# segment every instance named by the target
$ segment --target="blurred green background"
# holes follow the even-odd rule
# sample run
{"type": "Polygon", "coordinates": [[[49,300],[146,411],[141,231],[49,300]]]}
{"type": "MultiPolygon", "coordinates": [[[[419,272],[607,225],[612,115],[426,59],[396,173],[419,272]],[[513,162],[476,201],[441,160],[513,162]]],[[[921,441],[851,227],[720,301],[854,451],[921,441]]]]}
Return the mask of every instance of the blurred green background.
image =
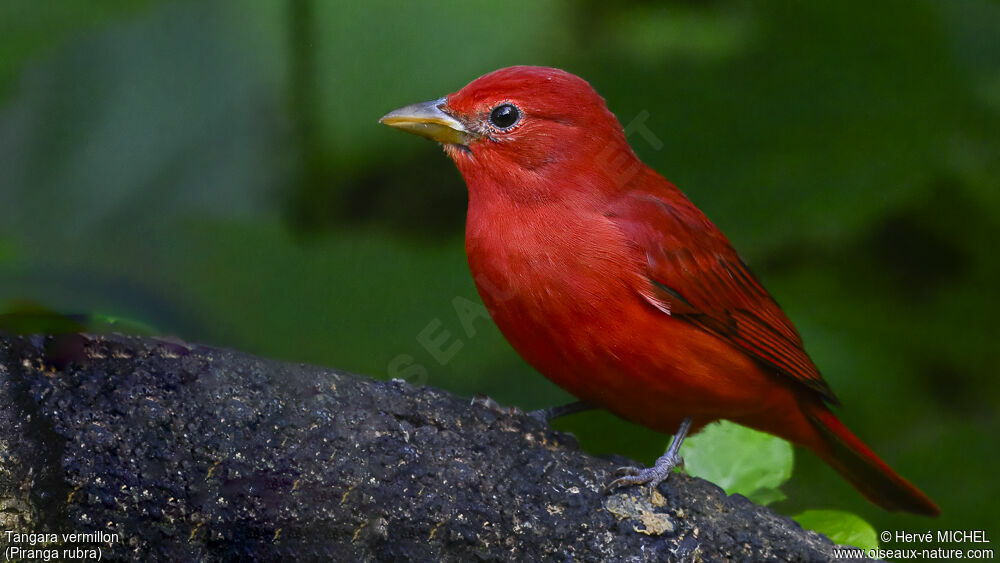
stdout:
{"type": "MultiPolygon", "coordinates": [[[[797,324],[814,359],[845,405],[838,413],[876,451],[942,505],[940,521],[887,513],[872,506],[813,456],[802,451],[780,511],[834,508],[856,511],[880,530],[983,529],[1000,549],[1000,527],[993,501],[1000,497],[1000,378],[996,377],[1000,270],[1000,4],[985,1],[701,2],[406,2],[76,0],[1,0],[0,5],[0,310],[14,311],[28,303],[62,312],[97,313],[146,323],[161,333],[278,358],[333,366],[380,378],[400,377],[467,395],[482,393],[529,410],[570,398],[522,362],[488,320],[478,320],[471,336],[460,323],[455,304],[478,299],[467,270],[463,247],[465,185],[438,146],[377,124],[389,109],[451,93],[482,73],[511,64],[556,65],[589,79],[624,123],[648,111],[647,125],[663,143],[658,149],[637,135],[632,141],[639,156],[674,182],[723,229],[797,324]],[[448,330],[446,362],[420,343],[421,335],[442,338],[448,330]]],[[[667,438],[596,412],[556,421],[593,453],[621,453],[648,462],[661,453],[667,438]]]]}

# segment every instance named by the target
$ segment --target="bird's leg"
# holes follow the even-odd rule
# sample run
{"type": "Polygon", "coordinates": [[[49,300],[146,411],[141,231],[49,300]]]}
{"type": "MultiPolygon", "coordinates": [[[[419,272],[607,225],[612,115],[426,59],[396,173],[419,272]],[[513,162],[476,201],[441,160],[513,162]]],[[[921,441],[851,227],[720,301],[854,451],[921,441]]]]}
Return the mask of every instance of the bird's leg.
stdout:
{"type": "Polygon", "coordinates": [[[546,425],[553,419],[572,414],[598,408],[596,405],[583,401],[578,401],[567,404],[560,405],[538,410],[530,411],[528,415],[539,420],[546,425]]]}
{"type": "Polygon", "coordinates": [[[617,468],[614,475],[619,476],[608,485],[608,491],[624,485],[649,484],[651,490],[655,490],[661,482],[667,478],[675,467],[683,465],[683,460],[679,454],[680,447],[688,433],[692,424],[692,418],[688,417],[683,420],[668,449],[661,457],[657,459],[653,466],[648,468],[626,467],[617,468]]]}

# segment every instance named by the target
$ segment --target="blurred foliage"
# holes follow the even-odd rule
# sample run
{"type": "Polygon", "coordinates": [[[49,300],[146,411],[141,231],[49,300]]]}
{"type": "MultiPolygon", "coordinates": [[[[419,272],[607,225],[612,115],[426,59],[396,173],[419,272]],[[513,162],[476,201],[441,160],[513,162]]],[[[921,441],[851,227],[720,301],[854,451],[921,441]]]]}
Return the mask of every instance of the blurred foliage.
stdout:
{"type": "MultiPolygon", "coordinates": [[[[766,1],[575,3],[560,1],[402,3],[385,0],[364,3],[262,0],[49,2],[2,0],[0,4],[0,308],[27,301],[64,313],[94,313],[156,327],[163,333],[286,359],[326,364],[379,377],[400,376],[465,394],[483,393],[530,410],[569,399],[519,359],[488,320],[462,326],[455,297],[477,300],[461,244],[465,186],[439,148],[376,124],[386,110],[452,92],[482,73],[511,64],[556,65],[589,79],[625,124],[644,112],[663,147],[632,139],[638,155],[681,187],[729,236],[799,327],[811,354],[846,406],[838,412],[878,453],[940,503],[944,514],[937,522],[875,509],[811,454],[802,454],[779,508],[790,514],[809,508],[838,508],[860,514],[878,529],[986,529],[1000,536],[997,516],[983,499],[998,497],[1000,379],[996,378],[1000,214],[1000,5],[986,0],[801,3],[766,1]],[[455,354],[442,363],[420,340],[443,333],[455,354]]],[[[669,439],[597,412],[556,421],[595,453],[620,453],[651,462],[669,439]]]]}

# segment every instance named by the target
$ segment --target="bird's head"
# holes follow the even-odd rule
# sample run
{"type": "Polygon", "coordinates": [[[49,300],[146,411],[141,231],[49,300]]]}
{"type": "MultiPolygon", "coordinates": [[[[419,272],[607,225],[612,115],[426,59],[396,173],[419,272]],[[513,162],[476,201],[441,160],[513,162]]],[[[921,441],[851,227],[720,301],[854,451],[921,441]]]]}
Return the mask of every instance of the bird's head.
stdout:
{"type": "Polygon", "coordinates": [[[391,112],[381,118],[380,123],[441,142],[449,156],[455,161],[472,191],[476,184],[485,183],[522,186],[526,189],[539,190],[543,188],[534,179],[560,177],[576,174],[582,165],[597,169],[606,161],[609,167],[621,166],[623,155],[635,158],[625,139],[623,129],[602,98],[585,80],[553,67],[514,66],[494,71],[473,81],[460,90],[439,99],[407,106],[391,112]]]}

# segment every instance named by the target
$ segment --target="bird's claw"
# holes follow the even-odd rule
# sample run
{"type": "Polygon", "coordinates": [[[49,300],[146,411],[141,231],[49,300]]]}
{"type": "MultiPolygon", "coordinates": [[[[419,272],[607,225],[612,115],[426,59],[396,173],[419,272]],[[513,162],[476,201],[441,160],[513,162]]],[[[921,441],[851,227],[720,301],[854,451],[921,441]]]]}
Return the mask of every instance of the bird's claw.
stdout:
{"type": "Polygon", "coordinates": [[[624,466],[622,467],[618,467],[612,474],[616,477],[629,476],[634,476],[638,474],[642,469],[637,467],[631,466],[624,466]]]}
{"type": "Polygon", "coordinates": [[[477,394],[472,397],[470,404],[473,405],[477,405],[485,407],[492,410],[501,410],[502,408],[497,401],[490,397],[486,395],[482,394],[477,394]]]}
{"type": "Polygon", "coordinates": [[[651,491],[655,491],[661,482],[667,479],[674,468],[683,466],[683,459],[678,455],[671,456],[665,455],[656,461],[652,467],[644,468],[627,466],[617,468],[613,474],[616,478],[607,485],[606,490],[610,491],[622,486],[637,485],[649,485],[651,491]]]}
{"type": "Polygon", "coordinates": [[[484,407],[495,412],[507,415],[516,415],[521,413],[520,409],[514,406],[505,407],[501,405],[495,400],[487,395],[477,394],[471,399],[470,404],[484,407]]]}

